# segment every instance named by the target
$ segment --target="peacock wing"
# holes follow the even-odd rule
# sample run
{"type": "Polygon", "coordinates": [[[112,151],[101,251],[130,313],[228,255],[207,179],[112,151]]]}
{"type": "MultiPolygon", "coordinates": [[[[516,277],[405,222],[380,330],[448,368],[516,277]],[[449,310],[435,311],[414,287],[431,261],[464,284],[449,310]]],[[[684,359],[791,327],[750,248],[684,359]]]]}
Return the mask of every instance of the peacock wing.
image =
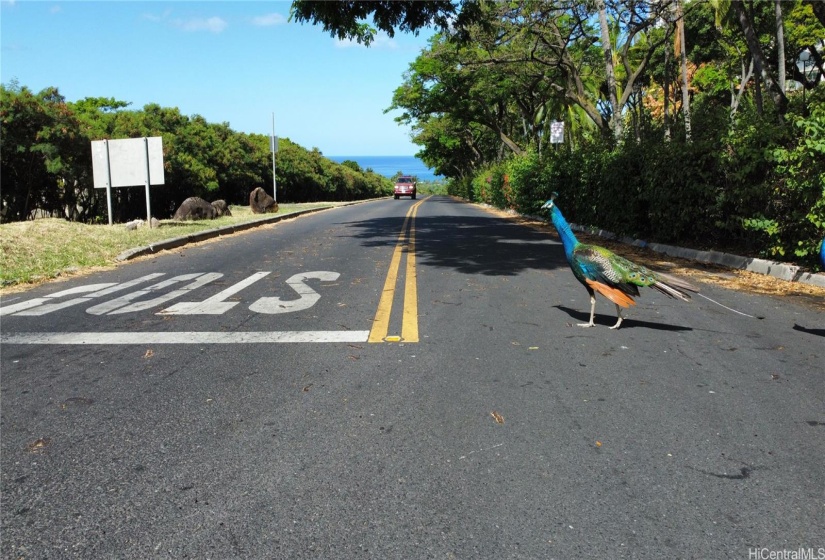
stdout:
{"type": "Polygon", "coordinates": [[[574,252],[574,256],[585,277],[593,281],[601,282],[621,290],[628,294],[638,296],[638,286],[648,286],[655,281],[655,274],[646,268],[624,258],[603,247],[595,245],[585,245],[581,244],[574,252]]]}
{"type": "Polygon", "coordinates": [[[690,292],[698,292],[700,289],[683,280],[661,273],[657,273],[645,267],[613,253],[605,248],[593,245],[579,245],[573,253],[574,273],[589,288],[600,293],[618,305],[623,305],[628,302],[623,300],[622,296],[615,292],[619,291],[628,296],[639,296],[639,287],[651,287],[670,297],[686,301],[690,300],[690,292]],[[575,271],[578,266],[579,272],[575,271]]]}
{"type": "Polygon", "coordinates": [[[622,282],[642,287],[648,287],[657,282],[658,278],[657,274],[644,266],[638,264],[618,255],[612,254],[611,261],[614,270],[620,277],[622,282]]]}
{"type": "Polygon", "coordinates": [[[602,295],[617,305],[624,307],[636,305],[631,296],[639,296],[638,286],[623,281],[621,270],[615,266],[614,258],[619,258],[607,249],[592,245],[580,245],[574,252],[574,259],[579,267],[582,281],[589,289],[602,295]]]}

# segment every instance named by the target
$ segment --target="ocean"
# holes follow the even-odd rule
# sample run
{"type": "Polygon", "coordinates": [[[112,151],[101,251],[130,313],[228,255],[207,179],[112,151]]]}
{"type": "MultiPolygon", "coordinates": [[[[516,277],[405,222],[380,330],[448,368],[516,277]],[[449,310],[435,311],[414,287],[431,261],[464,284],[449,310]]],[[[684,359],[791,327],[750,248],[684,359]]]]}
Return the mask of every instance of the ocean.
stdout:
{"type": "Polygon", "coordinates": [[[414,156],[325,156],[336,163],[340,163],[346,160],[355,161],[364,170],[371,169],[376,173],[388,177],[393,177],[396,173],[400,171],[405,175],[410,175],[417,176],[418,180],[424,182],[430,182],[443,179],[443,177],[437,175],[420,160],[414,156]]]}

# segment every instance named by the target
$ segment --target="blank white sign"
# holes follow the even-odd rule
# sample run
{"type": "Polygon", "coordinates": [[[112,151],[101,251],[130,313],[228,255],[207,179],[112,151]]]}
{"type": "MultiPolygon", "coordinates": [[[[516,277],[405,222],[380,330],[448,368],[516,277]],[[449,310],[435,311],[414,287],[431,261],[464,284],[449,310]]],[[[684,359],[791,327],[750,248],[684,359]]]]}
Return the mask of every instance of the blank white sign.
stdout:
{"type": "MultiPolygon", "coordinates": [[[[111,184],[113,188],[145,185],[147,172],[146,159],[146,145],[143,138],[129,139],[92,141],[93,175],[95,188],[106,188],[109,180],[107,174],[106,145],[108,142],[108,157],[111,179],[111,184]]],[[[159,185],[165,183],[163,161],[162,137],[148,137],[149,177],[149,185],[159,185]]]]}

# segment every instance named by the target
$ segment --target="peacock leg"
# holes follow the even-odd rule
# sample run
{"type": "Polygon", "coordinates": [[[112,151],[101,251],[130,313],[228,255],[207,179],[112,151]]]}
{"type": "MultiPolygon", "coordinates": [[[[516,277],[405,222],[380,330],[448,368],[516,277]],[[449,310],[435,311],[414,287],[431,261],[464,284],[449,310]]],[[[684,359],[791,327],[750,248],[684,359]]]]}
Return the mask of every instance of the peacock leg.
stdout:
{"type": "Polygon", "coordinates": [[[596,299],[594,294],[590,296],[591,303],[591,307],[590,318],[589,323],[581,323],[577,324],[577,326],[586,328],[595,326],[594,320],[595,312],[595,307],[596,299]]]}
{"type": "Polygon", "coordinates": [[[618,329],[620,326],[623,320],[623,318],[621,314],[621,308],[617,303],[616,307],[618,320],[614,326],[610,327],[610,329],[618,329]]]}

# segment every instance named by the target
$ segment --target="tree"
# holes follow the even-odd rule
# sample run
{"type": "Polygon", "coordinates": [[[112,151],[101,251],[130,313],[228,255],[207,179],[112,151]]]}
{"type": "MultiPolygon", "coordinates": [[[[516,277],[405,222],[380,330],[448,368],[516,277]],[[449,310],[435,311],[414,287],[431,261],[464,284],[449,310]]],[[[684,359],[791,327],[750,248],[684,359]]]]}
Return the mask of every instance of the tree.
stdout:
{"type": "Polygon", "coordinates": [[[615,140],[620,143],[622,136],[622,124],[621,113],[617,96],[617,88],[613,60],[613,52],[609,29],[607,21],[607,14],[604,0],[596,0],[596,6],[598,11],[601,34],[601,41],[605,62],[605,72],[609,102],[611,110],[611,125],[613,129],[615,140]]]}
{"type": "Polygon", "coordinates": [[[528,145],[543,151],[549,123],[556,118],[576,114],[570,124],[579,121],[578,115],[586,114],[599,130],[612,131],[615,140],[621,139],[628,102],[638,103],[646,70],[653,54],[668,39],[670,31],[661,34],[656,26],[665,8],[627,0],[609,5],[601,2],[602,27],[601,41],[592,23],[594,14],[585,5],[554,0],[534,0],[521,3],[492,3],[484,8],[484,22],[466,29],[467,42],[455,42],[449,34],[442,34],[424,56],[439,62],[437,78],[430,71],[434,66],[417,65],[413,70],[413,78],[427,75],[413,86],[410,80],[398,91],[393,108],[419,107],[414,116],[398,120],[403,124],[414,124],[422,113],[450,112],[455,118],[488,126],[511,152],[519,155],[528,145]],[[437,98],[442,100],[430,107],[423,107],[437,98]],[[605,62],[599,67],[596,63],[599,56],[605,62]],[[614,60],[621,62],[614,73],[614,60]],[[612,46],[615,41],[618,46],[614,56],[612,46]],[[608,29],[608,17],[614,24],[608,29]]]}
{"type": "Polygon", "coordinates": [[[479,9],[478,1],[474,0],[464,0],[458,5],[449,0],[431,0],[424,2],[412,0],[386,0],[368,1],[322,2],[307,0],[295,0],[292,4],[290,18],[300,23],[308,22],[316,25],[320,24],[332,36],[342,40],[347,39],[368,45],[374,40],[376,31],[382,31],[390,37],[394,36],[396,29],[406,32],[416,33],[424,27],[435,26],[443,30],[462,26],[472,23],[479,9]],[[372,13],[374,28],[364,21],[372,13]]]}
{"type": "Polygon", "coordinates": [[[676,49],[680,62],[682,101],[682,109],[684,121],[685,133],[685,140],[690,143],[692,136],[692,128],[690,106],[690,95],[689,90],[690,86],[687,68],[687,50],[685,38],[684,11],[682,0],[677,0],[674,4],[676,12],[675,18],[677,27],[676,44],[679,47],[676,49]]]}
{"type": "Polygon", "coordinates": [[[454,122],[475,123],[485,127],[500,140],[501,144],[514,153],[520,153],[523,149],[523,126],[519,135],[519,102],[523,113],[530,113],[531,104],[529,99],[535,92],[535,87],[530,87],[530,79],[519,80],[502,65],[491,62],[487,51],[483,48],[464,48],[453,44],[441,34],[431,40],[431,48],[414,62],[406,76],[405,84],[397,89],[393,98],[393,104],[386,110],[401,109],[405,111],[397,120],[405,124],[414,124],[418,120],[426,121],[434,115],[449,113],[454,122]]]}
{"type": "Polygon", "coordinates": [[[819,7],[821,12],[825,12],[825,7],[823,3],[800,2],[787,7],[784,11],[784,22],[787,51],[793,55],[787,60],[786,67],[791,79],[800,83],[804,89],[809,91],[817,87],[821,77],[825,72],[825,52],[822,52],[822,46],[825,42],[825,13],[819,18],[815,10],[819,7]],[[805,64],[811,67],[799,69],[798,62],[802,55],[808,59],[805,64]],[[822,25],[816,25],[813,21],[820,21],[822,25]],[[811,71],[812,75],[805,75],[805,71],[811,71]]]}
{"type": "Polygon", "coordinates": [[[822,26],[825,27],[825,4],[820,0],[804,0],[803,3],[811,7],[813,13],[817,18],[822,26]]]}
{"type": "Polygon", "coordinates": [[[731,0],[731,5],[742,29],[745,40],[754,62],[756,72],[764,82],[773,101],[781,115],[787,112],[788,104],[788,99],[773,76],[768,63],[758,39],[751,19],[744,5],[743,0],[731,0]]]}
{"type": "Polygon", "coordinates": [[[781,0],[775,0],[776,35],[777,50],[778,84],[781,91],[785,94],[786,88],[786,73],[784,27],[781,4],[781,0]]]}
{"type": "Polygon", "coordinates": [[[12,81],[8,87],[0,85],[0,121],[3,129],[2,156],[2,221],[28,220],[39,210],[51,214],[74,216],[77,211],[75,207],[76,189],[89,184],[85,174],[86,163],[90,157],[88,149],[84,151],[85,138],[80,131],[80,124],[57,88],[47,88],[36,94],[12,81]]]}

